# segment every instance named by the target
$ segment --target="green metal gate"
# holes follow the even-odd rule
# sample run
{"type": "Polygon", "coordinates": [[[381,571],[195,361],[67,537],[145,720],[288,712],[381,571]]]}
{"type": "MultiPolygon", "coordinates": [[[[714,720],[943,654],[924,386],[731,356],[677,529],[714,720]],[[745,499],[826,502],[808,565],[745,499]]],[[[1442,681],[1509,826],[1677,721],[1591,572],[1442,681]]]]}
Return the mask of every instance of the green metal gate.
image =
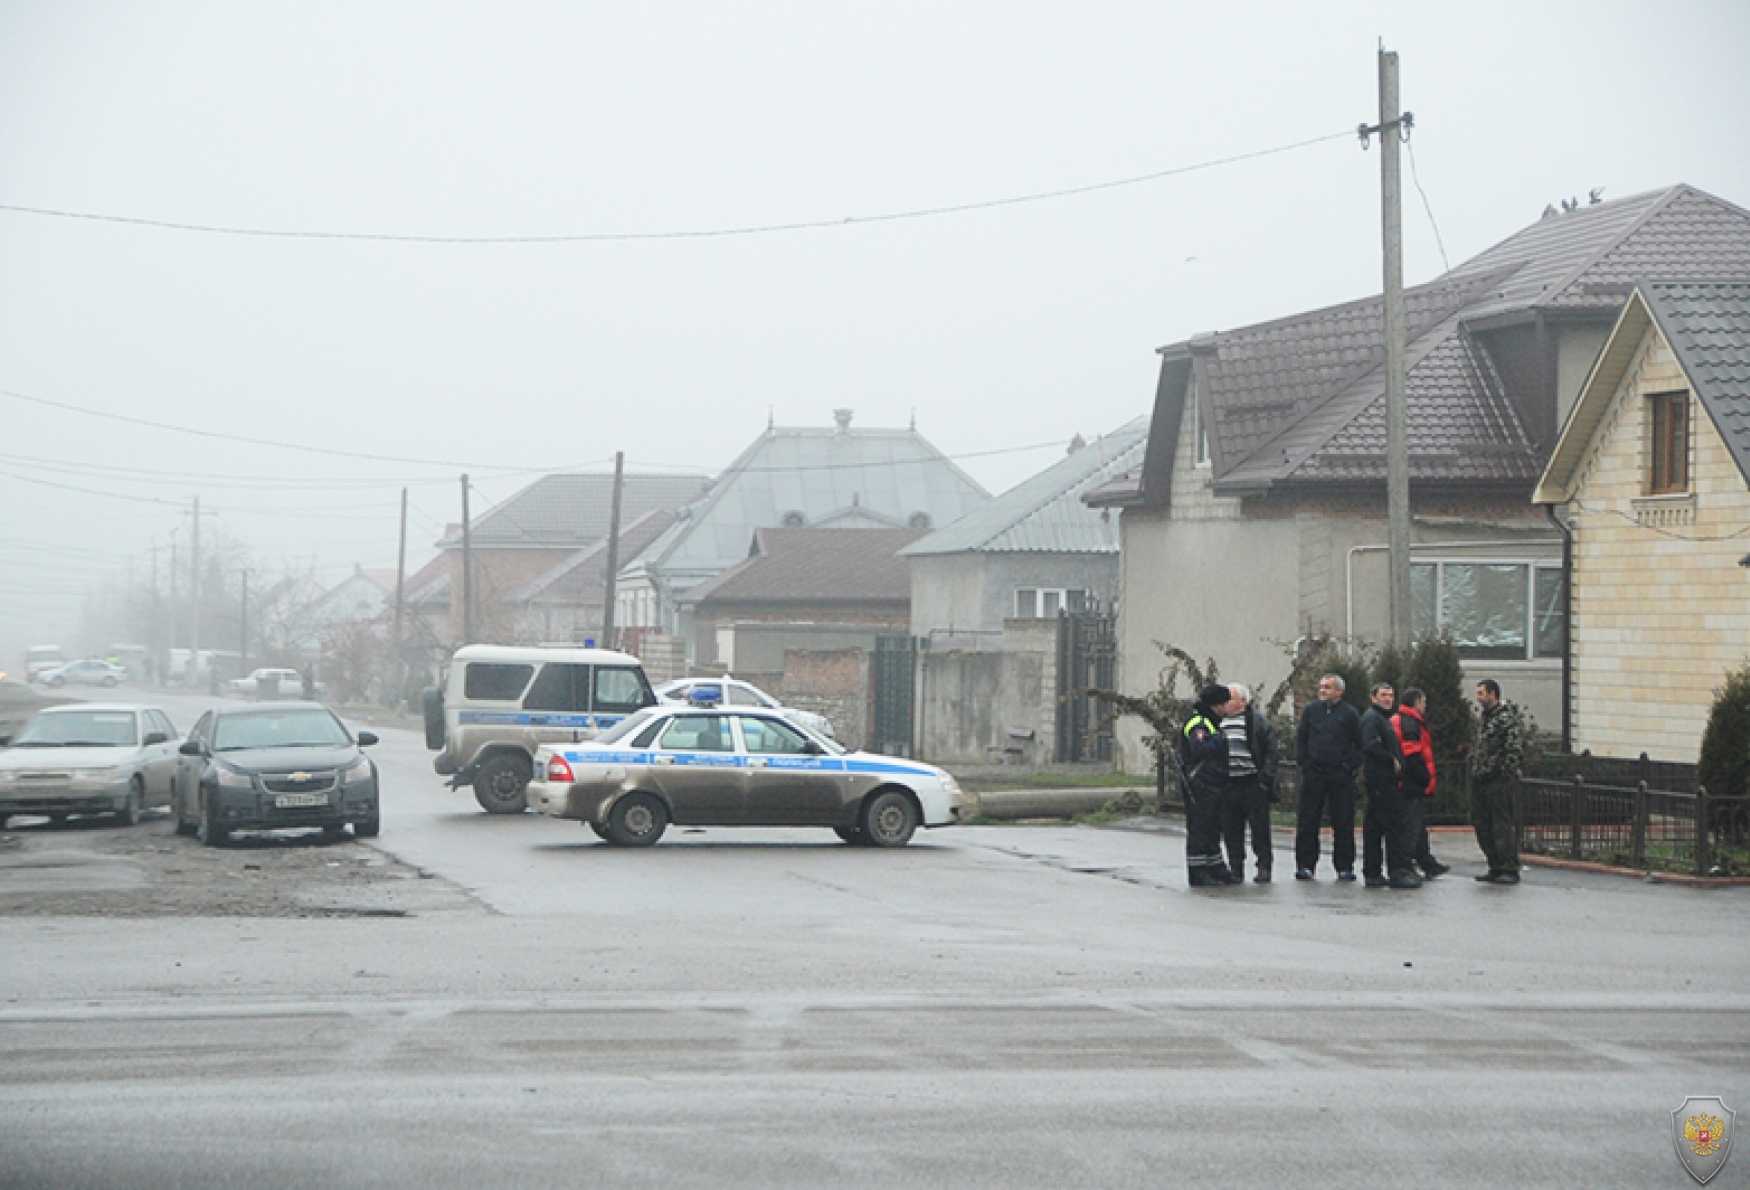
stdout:
{"type": "Polygon", "coordinates": [[[872,750],[892,755],[909,756],[914,755],[914,698],[918,648],[917,639],[910,636],[882,636],[876,638],[873,662],[874,724],[872,750]]]}
{"type": "Polygon", "coordinates": [[[1094,688],[1108,690],[1115,689],[1116,659],[1116,614],[1111,612],[1062,613],[1059,623],[1057,679],[1058,705],[1055,760],[1060,763],[1110,762],[1113,756],[1113,730],[1098,701],[1086,696],[1065,698],[1072,691],[1094,688]]]}

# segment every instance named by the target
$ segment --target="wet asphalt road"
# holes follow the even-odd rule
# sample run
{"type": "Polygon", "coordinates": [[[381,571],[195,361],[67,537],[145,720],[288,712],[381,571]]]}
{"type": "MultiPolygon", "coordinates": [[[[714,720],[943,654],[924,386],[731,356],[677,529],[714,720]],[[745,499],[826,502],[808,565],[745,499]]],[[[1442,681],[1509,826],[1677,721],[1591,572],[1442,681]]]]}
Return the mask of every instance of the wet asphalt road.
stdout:
{"type": "MultiPolygon", "coordinates": [[[[1014,826],[931,832],[897,854],[845,848],[824,831],[678,831],[644,853],[610,850],[576,824],[478,814],[468,793],[443,790],[413,733],[383,728],[384,850],[437,876],[430,900],[395,920],[13,918],[0,915],[0,1186],[1681,1186],[1691,1184],[1672,1153],[1669,1112],[1691,1094],[1750,1099],[1750,889],[1701,890],[1595,875],[1535,871],[1515,890],[1475,885],[1469,841],[1436,841],[1457,872],[1413,894],[1291,881],[1208,892],[1185,888],[1180,838],[1150,831],[1014,826]]],[[[1713,1185],[1750,1185],[1750,1151],[1739,1151],[1713,1185]]]]}

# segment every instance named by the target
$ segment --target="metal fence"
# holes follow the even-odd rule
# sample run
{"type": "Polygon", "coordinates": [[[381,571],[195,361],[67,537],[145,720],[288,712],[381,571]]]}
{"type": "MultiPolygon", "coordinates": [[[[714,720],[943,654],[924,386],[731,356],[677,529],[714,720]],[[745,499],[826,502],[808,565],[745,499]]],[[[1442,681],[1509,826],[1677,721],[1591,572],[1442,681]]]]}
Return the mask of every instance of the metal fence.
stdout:
{"type": "Polygon", "coordinates": [[[1750,860],[1750,797],[1715,797],[1699,786],[1693,791],[1653,789],[1644,780],[1632,786],[1596,784],[1579,775],[1565,781],[1530,777],[1520,778],[1517,803],[1521,851],[1637,869],[1656,868],[1706,875],[1739,874],[1750,860]]]}

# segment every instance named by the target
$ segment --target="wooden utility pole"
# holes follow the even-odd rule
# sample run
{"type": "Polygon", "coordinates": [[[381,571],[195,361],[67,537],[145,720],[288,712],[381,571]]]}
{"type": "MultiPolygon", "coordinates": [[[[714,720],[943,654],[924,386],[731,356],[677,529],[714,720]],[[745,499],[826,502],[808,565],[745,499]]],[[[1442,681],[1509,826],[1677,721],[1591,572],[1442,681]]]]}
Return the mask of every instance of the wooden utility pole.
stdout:
{"type": "Polygon", "coordinates": [[[616,452],[606,563],[603,622],[601,647],[614,648],[617,591],[618,547],[622,501],[623,475],[623,452],[616,452]]]}
{"type": "Polygon", "coordinates": [[[1384,266],[1383,300],[1390,639],[1400,650],[1411,644],[1410,530],[1411,526],[1406,418],[1406,330],[1402,274],[1402,241],[1399,148],[1413,124],[1413,113],[1400,113],[1397,53],[1379,49],[1379,124],[1358,129],[1365,148],[1371,133],[1378,133],[1381,149],[1382,233],[1384,266]]]}
{"type": "Polygon", "coordinates": [[[462,542],[462,644],[474,643],[470,516],[469,511],[469,478],[465,473],[461,478],[462,542]]]}

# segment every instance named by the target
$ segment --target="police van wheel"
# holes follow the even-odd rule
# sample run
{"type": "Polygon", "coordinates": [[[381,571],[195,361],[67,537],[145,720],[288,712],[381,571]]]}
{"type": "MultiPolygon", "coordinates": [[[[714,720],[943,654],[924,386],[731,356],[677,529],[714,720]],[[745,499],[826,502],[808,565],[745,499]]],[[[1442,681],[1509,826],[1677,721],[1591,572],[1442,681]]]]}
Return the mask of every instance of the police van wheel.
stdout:
{"type": "Polygon", "coordinates": [[[518,814],[526,810],[526,786],[532,774],[532,767],[527,759],[513,754],[501,754],[488,759],[479,767],[473,782],[476,798],[483,809],[492,814],[518,814]]]}
{"type": "Polygon", "coordinates": [[[918,823],[918,811],[910,798],[899,792],[891,790],[875,795],[865,804],[862,820],[862,832],[869,845],[886,848],[902,847],[910,841],[918,823]]]}
{"type": "Polygon", "coordinates": [[[610,813],[606,831],[609,841],[619,846],[636,847],[650,846],[657,842],[665,831],[668,818],[665,806],[657,797],[646,793],[634,793],[620,799],[610,813]]]}
{"type": "Polygon", "coordinates": [[[444,749],[446,738],[444,691],[439,687],[427,687],[422,690],[422,711],[425,742],[428,750],[438,751],[444,749]]]}

